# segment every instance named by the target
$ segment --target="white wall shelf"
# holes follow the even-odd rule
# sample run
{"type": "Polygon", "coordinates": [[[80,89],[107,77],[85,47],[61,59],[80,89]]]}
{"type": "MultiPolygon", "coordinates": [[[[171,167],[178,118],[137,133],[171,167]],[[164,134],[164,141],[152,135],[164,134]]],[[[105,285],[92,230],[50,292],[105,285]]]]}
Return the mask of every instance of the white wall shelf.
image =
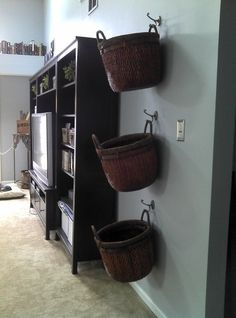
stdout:
{"type": "Polygon", "coordinates": [[[44,63],[44,57],[42,56],[19,55],[7,54],[0,54],[0,75],[17,76],[31,76],[35,74],[39,69],[43,67],[44,63]]]}

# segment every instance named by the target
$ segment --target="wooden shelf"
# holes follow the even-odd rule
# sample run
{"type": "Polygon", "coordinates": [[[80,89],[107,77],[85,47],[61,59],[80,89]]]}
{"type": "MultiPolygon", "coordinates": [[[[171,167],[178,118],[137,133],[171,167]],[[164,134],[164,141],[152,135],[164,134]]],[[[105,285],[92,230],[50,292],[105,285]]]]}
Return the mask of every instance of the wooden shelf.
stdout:
{"type": "Polygon", "coordinates": [[[75,81],[68,83],[62,86],[62,89],[65,89],[70,87],[75,86],[75,81]]]}
{"type": "Polygon", "coordinates": [[[74,150],[74,146],[73,146],[69,144],[62,143],[62,147],[67,148],[73,150],[74,150]]]}
{"type": "Polygon", "coordinates": [[[62,170],[64,173],[72,178],[74,178],[74,175],[73,175],[67,171],[63,169],[62,170]]]}
{"type": "Polygon", "coordinates": [[[55,88],[52,88],[48,90],[43,92],[43,93],[37,95],[37,97],[45,96],[46,95],[54,92],[55,94],[56,90],[55,88]]]}
{"type": "Polygon", "coordinates": [[[64,118],[75,118],[75,114],[62,114],[61,117],[64,118]]]}

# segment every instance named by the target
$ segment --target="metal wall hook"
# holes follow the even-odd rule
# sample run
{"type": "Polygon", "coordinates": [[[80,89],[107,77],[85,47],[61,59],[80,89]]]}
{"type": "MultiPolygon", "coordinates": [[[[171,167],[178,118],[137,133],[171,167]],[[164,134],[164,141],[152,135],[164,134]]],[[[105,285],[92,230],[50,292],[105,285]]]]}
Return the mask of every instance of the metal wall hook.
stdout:
{"type": "Polygon", "coordinates": [[[154,21],[155,24],[159,26],[161,25],[162,19],[161,21],[161,16],[157,16],[159,17],[156,19],[155,19],[151,17],[149,11],[147,14],[147,17],[153,21],[154,21]]]}
{"type": "Polygon", "coordinates": [[[150,212],[151,208],[153,211],[155,208],[155,203],[153,199],[150,203],[150,204],[145,203],[143,199],[141,199],[141,203],[146,206],[148,206],[150,212]]]}
{"type": "Polygon", "coordinates": [[[152,122],[154,120],[156,120],[158,119],[158,113],[156,110],[153,115],[148,113],[146,109],[144,109],[144,113],[152,118],[152,122]]]}

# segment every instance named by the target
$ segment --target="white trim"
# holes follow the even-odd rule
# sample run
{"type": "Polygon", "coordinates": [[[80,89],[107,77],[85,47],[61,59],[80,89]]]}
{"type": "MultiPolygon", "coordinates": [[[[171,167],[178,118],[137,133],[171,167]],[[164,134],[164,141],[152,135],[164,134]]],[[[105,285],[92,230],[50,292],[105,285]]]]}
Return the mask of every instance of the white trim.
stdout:
{"type": "Polygon", "coordinates": [[[142,288],[135,282],[129,284],[131,285],[131,286],[139,296],[149,308],[156,316],[156,317],[161,318],[167,318],[164,314],[158,307],[156,304],[154,304],[150,297],[146,294],[142,288]]]}

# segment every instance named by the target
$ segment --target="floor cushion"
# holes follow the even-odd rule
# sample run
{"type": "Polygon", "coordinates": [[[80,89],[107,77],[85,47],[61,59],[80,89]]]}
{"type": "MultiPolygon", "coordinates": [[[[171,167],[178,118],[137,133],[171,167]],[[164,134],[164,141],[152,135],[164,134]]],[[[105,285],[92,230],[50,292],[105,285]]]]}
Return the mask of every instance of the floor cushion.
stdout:
{"type": "Polygon", "coordinates": [[[25,193],[20,190],[16,185],[10,185],[11,189],[12,190],[6,191],[0,191],[0,200],[11,199],[21,198],[25,196],[25,193]]]}

